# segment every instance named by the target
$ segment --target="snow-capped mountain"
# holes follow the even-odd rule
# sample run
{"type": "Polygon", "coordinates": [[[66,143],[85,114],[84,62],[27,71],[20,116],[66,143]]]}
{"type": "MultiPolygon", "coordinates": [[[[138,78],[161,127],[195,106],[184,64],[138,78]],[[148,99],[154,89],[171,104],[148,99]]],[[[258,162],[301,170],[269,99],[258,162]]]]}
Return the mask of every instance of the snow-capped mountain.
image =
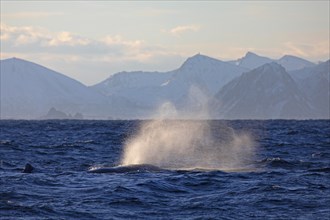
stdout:
{"type": "Polygon", "coordinates": [[[246,68],[250,70],[251,70],[260,66],[264,65],[264,64],[273,62],[274,60],[271,59],[267,57],[257,55],[257,54],[251,52],[247,52],[245,56],[236,60],[233,61],[229,61],[229,63],[242,67],[246,68]]]}
{"type": "Polygon", "coordinates": [[[325,118],[330,119],[330,79],[329,81],[330,73],[330,60],[319,64],[312,67],[302,69],[290,72],[290,75],[294,78],[302,92],[306,95],[314,109],[313,109],[316,114],[316,118],[320,118],[324,119],[325,118]]]}
{"type": "Polygon", "coordinates": [[[302,69],[307,67],[311,67],[315,66],[315,64],[311,62],[301,58],[294,56],[290,55],[286,55],[284,56],[275,62],[277,63],[284,67],[287,70],[285,71],[290,71],[302,69]]]}
{"type": "Polygon", "coordinates": [[[238,78],[229,83],[220,90],[219,93],[215,96],[217,100],[215,113],[217,117],[231,119],[298,119],[313,118],[313,112],[306,97],[299,89],[295,82],[282,66],[274,62],[272,63],[268,63],[249,72],[244,73],[238,78]]]}
{"type": "Polygon", "coordinates": [[[146,72],[138,71],[136,72],[120,72],[110,76],[109,78],[91,87],[93,89],[107,96],[114,96],[121,97],[135,103],[140,106],[149,107],[153,107],[157,103],[162,102],[161,86],[165,84],[170,79],[174,72],[146,72]]]}
{"type": "Polygon", "coordinates": [[[211,111],[211,117],[229,119],[290,119],[329,118],[329,61],[316,65],[305,60],[291,56],[285,56],[273,62],[268,58],[259,56],[250,52],[236,62],[225,62],[206,56],[198,54],[187,59],[178,69],[167,72],[121,72],[114,75],[94,86],[88,87],[73,79],[34,63],[15,58],[0,61],[1,70],[0,79],[0,119],[30,119],[47,118],[50,114],[56,118],[75,118],[102,119],[110,118],[131,119],[142,119],[155,117],[156,110],[165,103],[171,103],[165,106],[171,111],[178,112],[180,117],[187,118],[208,118],[211,111]],[[288,69],[298,69],[288,73],[284,67],[288,69]],[[258,65],[262,65],[252,70],[248,69],[258,65]]]}
{"type": "MultiPolygon", "coordinates": [[[[181,67],[173,71],[167,72],[121,72],[113,75],[104,81],[92,87],[94,89],[106,95],[115,95],[119,97],[122,97],[140,106],[143,106],[147,108],[157,108],[161,104],[167,101],[171,102],[179,108],[187,106],[187,102],[193,93],[199,92],[203,96],[205,100],[198,100],[202,102],[208,101],[207,99],[212,96],[224,85],[248,69],[243,68],[209,57],[198,54],[189,58],[183,63],[181,67]]],[[[199,102],[195,98],[193,102],[199,102]]]]}
{"type": "Polygon", "coordinates": [[[14,58],[0,61],[1,71],[1,107],[1,119],[9,118],[20,119],[36,119],[45,115],[53,107],[68,114],[82,113],[87,118],[107,117],[112,111],[117,112],[111,106],[111,101],[119,103],[115,100],[110,100],[106,97],[91,90],[87,87],[79,82],[61,74],[41,66],[37,64],[20,59],[14,58]]]}
{"type": "Polygon", "coordinates": [[[315,64],[311,62],[301,58],[295,56],[289,55],[285,55],[279,59],[278,60],[274,60],[263,56],[260,56],[256,54],[251,52],[247,52],[247,54],[243,57],[237,60],[231,61],[229,61],[229,63],[242,67],[244,67],[250,70],[254,69],[267,63],[275,62],[279,64],[284,67],[287,71],[291,71],[301,69],[306,67],[310,67],[315,66],[315,64]]]}
{"type": "MultiPolygon", "coordinates": [[[[173,87],[177,86],[181,88],[185,85],[197,85],[202,88],[204,87],[210,95],[214,95],[219,89],[233,79],[240,75],[247,70],[246,68],[238,67],[216,59],[203,55],[198,54],[194,56],[187,59],[178,70],[176,70],[172,78],[168,83],[168,87],[173,87]]],[[[175,89],[177,92],[178,88],[175,89]]]]}
{"type": "Polygon", "coordinates": [[[188,115],[191,111],[195,113],[202,111],[206,108],[208,103],[219,90],[226,84],[243,73],[247,69],[240,67],[203,55],[198,54],[187,59],[180,68],[176,70],[172,78],[164,87],[166,93],[169,100],[175,105],[177,109],[184,112],[188,115]]]}

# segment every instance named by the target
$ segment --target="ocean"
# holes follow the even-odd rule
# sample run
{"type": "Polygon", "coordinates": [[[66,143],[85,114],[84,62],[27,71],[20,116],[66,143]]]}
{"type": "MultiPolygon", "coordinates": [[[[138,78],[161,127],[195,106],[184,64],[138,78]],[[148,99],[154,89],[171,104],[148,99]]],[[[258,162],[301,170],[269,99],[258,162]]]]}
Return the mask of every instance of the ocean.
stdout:
{"type": "Polygon", "coordinates": [[[150,121],[112,121],[66,120],[33,121],[15,120],[0,120],[0,219],[238,219],[330,219],[330,120],[273,120],[193,121],[157,123],[150,121]],[[35,168],[30,174],[22,172],[27,162],[35,168]],[[143,165],[130,167],[130,163],[143,165]],[[106,172],[93,172],[102,169],[106,172]],[[151,168],[143,164],[153,165],[151,168]]]}

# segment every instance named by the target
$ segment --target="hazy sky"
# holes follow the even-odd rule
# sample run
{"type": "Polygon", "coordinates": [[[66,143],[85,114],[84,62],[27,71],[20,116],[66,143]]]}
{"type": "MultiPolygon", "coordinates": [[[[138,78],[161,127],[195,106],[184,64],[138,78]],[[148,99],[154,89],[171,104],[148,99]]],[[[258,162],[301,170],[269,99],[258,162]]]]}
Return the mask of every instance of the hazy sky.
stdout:
{"type": "Polygon", "coordinates": [[[279,58],[285,54],[296,55],[315,62],[329,60],[329,1],[194,1],[59,1],[7,1],[1,0],[1,60],[14,56],[32,61],[46,66],[78,80],[88,85],[92,85],[106,78],[111,74],[119,71],[144,70],[150,71],[154,70],[163,71],[172,70],[179,67],[186,58],[200,52],[209,56],[224,60],[236,59],[242,57],[248,51],[273,58],[279,58]]]}

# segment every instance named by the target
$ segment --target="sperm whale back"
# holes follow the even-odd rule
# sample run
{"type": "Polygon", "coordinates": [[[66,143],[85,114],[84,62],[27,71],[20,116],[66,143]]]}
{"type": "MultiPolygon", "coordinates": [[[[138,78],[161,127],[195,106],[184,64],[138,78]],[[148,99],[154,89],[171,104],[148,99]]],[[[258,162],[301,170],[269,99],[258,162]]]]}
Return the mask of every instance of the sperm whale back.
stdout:
{"type": "Polygon", "coordinates": [[[148,164],[136,164],[134,165],[121,166],[111,167],[105,167],[94,169],[89,170],[88,172],[93,173],[123,173],[142,172],[159,172],[164,170],[156,166],[148,164]]]}

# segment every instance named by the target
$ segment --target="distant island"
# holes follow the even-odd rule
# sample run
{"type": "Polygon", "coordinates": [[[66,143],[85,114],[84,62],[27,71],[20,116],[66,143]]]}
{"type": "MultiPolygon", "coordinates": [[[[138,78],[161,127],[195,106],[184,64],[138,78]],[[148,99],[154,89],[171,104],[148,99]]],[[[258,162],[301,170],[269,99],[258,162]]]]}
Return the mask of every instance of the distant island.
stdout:
{"type": "Polygon", "coordinates": [[[49,120],[50,119],[57,119],[61,120],[65,119],[78,120],[82,120],[84,118],[82,114],[80,113],[76,113],[73,115],[64,113],[64,112],[57,110],[55,109],[57,108],[52,107],[45,116],[41,117],[41,119],[49,120]]]}

